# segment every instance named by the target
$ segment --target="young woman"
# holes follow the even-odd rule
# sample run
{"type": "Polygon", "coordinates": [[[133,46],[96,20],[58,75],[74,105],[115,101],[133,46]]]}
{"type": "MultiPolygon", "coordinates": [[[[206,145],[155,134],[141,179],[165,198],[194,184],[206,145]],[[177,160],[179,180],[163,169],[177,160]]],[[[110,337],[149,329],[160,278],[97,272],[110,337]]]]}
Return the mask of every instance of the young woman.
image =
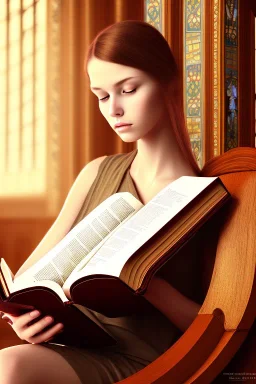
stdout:
{"type": "MultiPolygon", "coordinates": [[[[124,142],[137,142],[137,149],[130,153],[100,157],[87,164],[77,178],[56,221],[32,254],[19,270],[17,275],[21,273],[41,257],[66,235],[65,234],[96,206],[108,196],[116,191],[130,191],[145,204],[169,183],[183,175],[199,176],[199,169],[193,156],[184,120],[182,104],[181,91],[178,87],[178,71],[172,54],[167,42],[155,28],[144,22],[130,20],[114,24],[99,33],[89,47],[85,63],[85,69],[89,77],[91,90],[99,100],[99,109],[108,122],[110,126],[124,142]]],[[[35,311],[16,317],[6,314],[2,317],[9,321],[13,329],[21,339],[29,343],[4,349],[0,353],[0,362],[1,382],[5,384],[40,383],[114,383],[143,368],[169,348],[191,324],[198,312],[200,305],[183,295],[165,280],[158,275],[152,279],[145,296],[152,305],[152,310],[146,313],[112,319],[99,314],[95,314],[119,342],[115,346],[93,349],[72,348],[51,343],[49,339],[61,330],[62,324],[56,324],[46,331],[42,332],[54,319],[46,317],[31,325],[30,321],[40,315],[35,311]]]]}

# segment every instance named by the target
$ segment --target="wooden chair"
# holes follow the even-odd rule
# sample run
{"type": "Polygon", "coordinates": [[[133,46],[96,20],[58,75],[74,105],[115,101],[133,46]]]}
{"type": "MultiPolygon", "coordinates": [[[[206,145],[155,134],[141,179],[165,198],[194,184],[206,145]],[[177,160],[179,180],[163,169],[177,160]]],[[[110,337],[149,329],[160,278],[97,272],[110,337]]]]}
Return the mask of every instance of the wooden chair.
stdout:
{"type": "MultiPolygon", "coordinates": [[[[204,384],[213,382],[217,375],[222,372],[243,343],[256,317],[256,280],[255,276],[256,254],[256,148],[236,148],[207,162],[202,171],[202,176],[219,176],[231,194],[233,198],[222,226],[218,240],[214,267],[208,291],[202,306],[195,320],[188,329],[172,347],[143,370],[120,382],[124,384],[157,383],[157,384],[200,383],[204,384]]],[[[256,359],[256,351],[253,359],[256,359]]]]}

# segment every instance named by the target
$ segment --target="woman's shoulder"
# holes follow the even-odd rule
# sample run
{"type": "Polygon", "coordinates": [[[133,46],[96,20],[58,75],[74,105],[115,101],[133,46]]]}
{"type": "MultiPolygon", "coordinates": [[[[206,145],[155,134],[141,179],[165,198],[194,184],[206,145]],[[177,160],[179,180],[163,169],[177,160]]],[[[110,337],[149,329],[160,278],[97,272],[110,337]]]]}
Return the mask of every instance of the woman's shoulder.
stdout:
{"type": "Polygon", "coordinates": [[[124,165],[128,162],[130,163],[136,153],[136,149],[132,151],[127,153],[121,153],[109,155],[102,156],[95,159],[88,163],[81,172],[87,175],[87,177],[89,173],[94,179],[97,175],[100,168],[103,163],[106,165],[111,166],[111,165],[115,167],[116,164],[119,164],[124,163],[124,165]]]}
{"type": "Polygon", "coordinates": [[[84,166],[84,167],[81,172],[83,174],[87,174],[87,177],[90,173],[91,175],[92,176],[96,176],[99,168],[102,163],[108,156],[106,154],[105,156],[101,156],[92,160],[84,166]]]}
{"type": "Polygon", "coordinates": [[[66,219],[70,223],[74,220],[80,209],[93,183],[97,176],[100,166],[104,160],[108,156],[101,156],[87,163],[82,169],[76,178],[68,193],[67,197],[61,210],[59,215],[62,219],[66,219]]]}
{"type": "Polygon", "coordinates": [[[88,190],[93,183],[99,173],[100,175],[105,167],[109,171],[118,169],[119,171],[128,164],[130,164],[136,153],[136,149],[128,153],[122,153],[102,156],[98,157],[86,164],[84,168],[83,168],[78,176],[78,180],[81,184],[85,184],[88,190]],[[101,170],[101,173],[98,172],[101,170]]]}

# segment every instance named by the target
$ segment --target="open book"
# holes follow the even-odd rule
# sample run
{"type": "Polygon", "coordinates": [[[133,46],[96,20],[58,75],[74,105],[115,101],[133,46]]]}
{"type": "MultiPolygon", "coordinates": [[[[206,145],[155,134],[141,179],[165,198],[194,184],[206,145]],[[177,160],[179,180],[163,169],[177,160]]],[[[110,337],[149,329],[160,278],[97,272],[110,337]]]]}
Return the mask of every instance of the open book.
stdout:
{"type": "Polygon", "coordinates": [[[171,183],[161,191],[145,206],[128,192],[117,193],[109,197],[81,221],[48,253],[18,277],[14,277],[5,261],[1,258],[0,271],[0,310],[7,311],[7,306],[17,313],[28,310],[26,306],[35,307],[48,314],[54,311],[54,317],[61,318],[54,309],[54,300],[59,303],[59,308],[73,310],[79,316],[82,310],[92,328],[100,327],[99,335],[104,332],[105,339],[111,336],[92,319],[93,314],[83,306],[112,317],[128,314],[138,310],[143,310],[149,305],[143,297],[151,278],[162,265],[169,260],[224,203],[229,199],[230,195],[219,178],[183,176],[171,183]],[[50,296],[53,303],[49,306],[50,296]]]}

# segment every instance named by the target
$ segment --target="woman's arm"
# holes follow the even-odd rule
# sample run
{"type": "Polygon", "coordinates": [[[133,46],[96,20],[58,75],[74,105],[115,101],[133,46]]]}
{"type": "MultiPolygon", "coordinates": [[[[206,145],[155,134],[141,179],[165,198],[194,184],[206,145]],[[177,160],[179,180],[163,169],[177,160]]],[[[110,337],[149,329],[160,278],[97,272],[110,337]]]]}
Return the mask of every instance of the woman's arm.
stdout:
{"type": "Polygon", "coordinates": [[[183,332],[188,328],[195,318],[199,311],[201,306],[183,295],[173,287],[169,283],[162,279],[158,277],[154,276],[151,281],[145,294],[145,298],[154,306],[158,309],[183,332]]]}
{"type": "Polygon", "coordinates": [[[53,224],[44,237],[32,253],[20,268],[15,276],[18,276],[35,263],[56,245],[69,231],[74,221],[78,214],[90,188],[94,181],[97,175],[99,166],[106,156],[102,156],[93,160],[82,169],[74,182],[69,192],[61,210],[58,216],[53,224]]]}
{"type": "MultiPolygon", "coordinates": [[[[93,182],[97,175],[99,166],[106,156],[103,156],[92,161],[85,166],[78,176],[69,192],[62,209],[55,222],[39,244],[22,266],[17,273],[16,276],[22,273],[52,248],[67,234],[71,227],[93,182]]],[[[58,332],[62,331],[63,324],[59,323],[54,324],[54,319],[49,316],[45,316],[31,325],[31,319],[35,319],[40,316],[40,312],[36,310],[19,316],[13,316],[9,314],[4,314],[3,319],[9,322],[19,338],[33,344],[45,342],[54,337],[58,332]],[[50,328],[45,331],[43,330],[50,325],[50,328]]]]}

